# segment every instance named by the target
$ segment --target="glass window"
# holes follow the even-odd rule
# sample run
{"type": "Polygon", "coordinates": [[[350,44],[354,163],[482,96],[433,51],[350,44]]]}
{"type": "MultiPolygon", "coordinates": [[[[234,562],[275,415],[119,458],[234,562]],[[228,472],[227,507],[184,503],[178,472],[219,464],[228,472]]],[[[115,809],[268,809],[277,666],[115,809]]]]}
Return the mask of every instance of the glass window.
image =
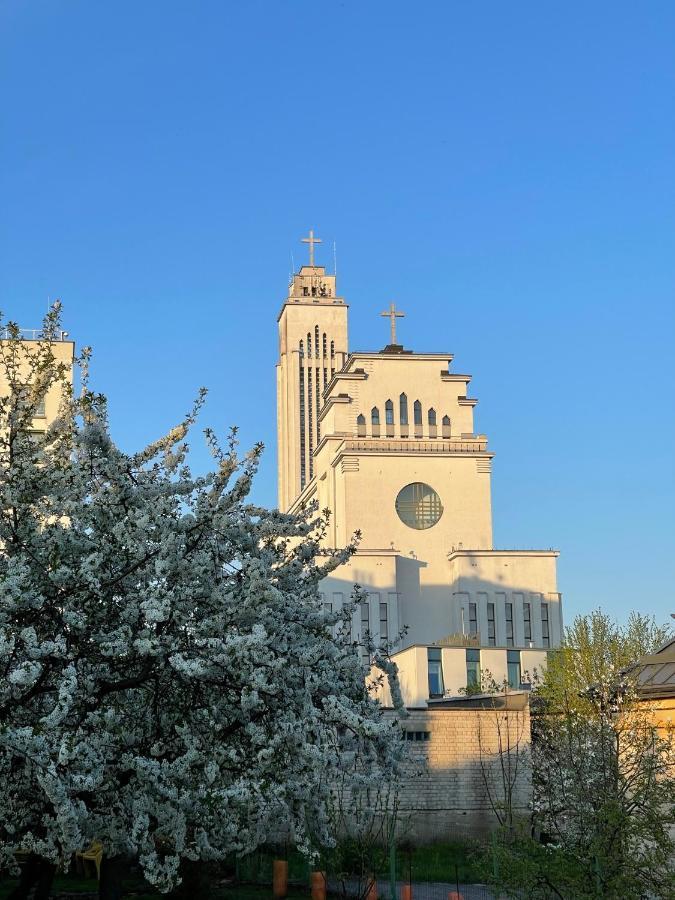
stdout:
{"type": "Polygon", "coordinates": [[[541,607],[542,633],[542,642],[544,647],[550,647],[549,618],[548,603],[542,602],[541,607]]]}
{"type": "Polygon", "coordinates": [[[428,424],[431,426],[436,426],[437,422],[436,421],[436,413],[435,409],[431,408],[428,411],[428,424]]]}
{"type": "Polygon", "coordinates": [[[436,524],[442,516],[443,508],[439,496],[429,485],[422,483],[412,483],[403,488],[397,496],[395,506],[400,519],[409,527],[421,530],[429,528],[436,524]]]}
{"type": "Polygon", "coordinates": [[[386,425],[393,425],[394,423],[393,403],[391,400],[387,400],[385,404],[385,421],[386,425]]]}
{"type": "Polygon", "coordinates": [[[507,646],[513,646],[514,644],[513,610],[513,606],[511,602],[506,602],[505,605],[506,633],[506,642],[507,646]]]}
{"type": "Polygon", "coordinates": [[[378,407],[373,407],[371,411],[371,424],[378,426],[380,425],[380,418],[379,411],[378,407]]]}
{"type": "Polygon", "coordinates": [[[523,606],[524,626],[524,640],[527,642],[531,642],[532,638],[531,617],[531,604],[528,602],[524,602],[523,606]]]}
{"type": "Polygon", "coordinates": [[[368,601],[360,603],[361,627],[361,633],[362,639],[368,637],[370,629],[369,610],[369,605],[368,601]]]}
{"type": "Polygon", "coordinates": [[[405,393],[400,394],[400,425],[408,425],[408,406],[407,397],[405,393]]]}
{"type": "Polygon", "coordinates": [[[474,688],[480,687],[481,681],[480,656],[480,650],[476,649],[466,649],[466,656],[467,688],[474,688]]]}
{"type": "Polygon", "coordinates": [[[478,635],[477,603],[471,602],[469,605],[469,635],[478,635]]]}
{"type": "Polygon", "coordinates": [[[521,663],[520,652],[515,650],[508,650],[507,655],[508,685],[513,689],[519,689],[521,684],[521,663]]]}
{"type": "Polygon", "coordinates": [[[388,604],[385,602],[380,602],[379,607],[379,632],[381,641],[386,641],[388,638],[388,604]]]}
{"type": "Polygon", "coordinates": [[[496,645],[495,614],[495,605],[492,601],[487,604],[488,634],[488,641],[489,645],[494,646],[496,645]]]}
{"type": "Polygon", "coordinates": [[[444,688],[441,656],[442,652],[440,648],[428,648],[427,652],[428,658],[428,679],[429,697],[435,697],[443,696],[444,688]]]}
{"type": "Polygon", "coordinates": [[[362,413],[357,416],[357,432],[358,436],[366,436],[366,422],[365,417],[362,413]]]}
{"type": "Polygon", "coordinates": [[[422,425],[422,406],[419,400],[414,401],[414,423],[417,427],[422,425]]]}

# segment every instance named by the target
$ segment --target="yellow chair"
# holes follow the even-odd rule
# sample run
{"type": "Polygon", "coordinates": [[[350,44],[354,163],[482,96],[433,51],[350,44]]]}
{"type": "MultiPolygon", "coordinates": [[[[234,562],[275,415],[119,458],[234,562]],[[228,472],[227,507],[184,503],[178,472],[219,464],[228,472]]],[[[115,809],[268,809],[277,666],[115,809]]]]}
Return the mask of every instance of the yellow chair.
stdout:
{"type": "Polygon", "coordinates": [[[95,866],[97,879],[100,880],[100,869],[103,853],[102,843],[100,841],[94,840],[86,851],[77,851],[76,856],[85,863],[85,873],[86,871],[86,862],[93,862],[95,866]]]}

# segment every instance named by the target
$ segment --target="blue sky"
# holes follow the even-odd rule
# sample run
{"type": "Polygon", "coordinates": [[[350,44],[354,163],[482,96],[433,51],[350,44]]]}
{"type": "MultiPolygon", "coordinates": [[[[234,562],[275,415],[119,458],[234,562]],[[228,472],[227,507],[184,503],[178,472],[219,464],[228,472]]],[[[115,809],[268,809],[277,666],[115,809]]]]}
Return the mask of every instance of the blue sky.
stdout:
{"type": "MultiPolygon", "coordinates": [[[[0,5],[0,192],[0,308],[27,328],[37,325],[50,298],[63,299],[66,325],[78,343],[94,345],[96,383],[110,398],[113,431],[124,448],[134,448],[165,430],[186,408],[202,383],[211,389],[204,421],[222,430],[238,423],[244,447],[260,439],[268,446],[254,495],[262,502],[275,504],[275,324],[291,265],[306,258],[299,238],[312,226],[325,241],[318,260],[332,265],[332,242],[336,241],[340,290],[350,304],[351,348],[376,350],[387,341],[387,323],[377,315],[392,298],[407,312],[398,334],[411,349],[454,352],[456,371],[473,372],[477,430],[487,433],[494,451],[493,500],[496,547],[560,547],[559,577],[567,618],[598,605],[622,618],[633,608],[665,618],[675,609],[673,530],[673,291],[675,280],[675,5],[671,2],[332,2],[229,2],[5,0],[0,5]]],[[[207,457],[195,439],[196,465],[206,465],[207,457]]]]}

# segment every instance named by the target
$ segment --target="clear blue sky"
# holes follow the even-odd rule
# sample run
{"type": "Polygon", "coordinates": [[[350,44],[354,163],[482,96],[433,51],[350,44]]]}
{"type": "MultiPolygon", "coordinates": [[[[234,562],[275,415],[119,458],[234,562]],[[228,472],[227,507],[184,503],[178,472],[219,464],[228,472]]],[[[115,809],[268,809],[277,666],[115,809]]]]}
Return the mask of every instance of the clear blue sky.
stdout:
{"type": "Polygon", "coordinates": [[[110,396],[113,433],[129,450],[163,432],[188,406],[199,384],[212,389],[205,421],[221,429],[238,423],[244,446],[262,438],[268,448],[256,489],[257,500],[275,504],[275,398],[276,320],[294,252],[296,265],[305,257],[298,240],[312,225],[325,242],[320,260],[330,264],[336,240],[340,289],[350,304],[352,349],[377,349],[386,342],[388,324],[377,315],[392,298],[407,312],[399,336],[411,349],[453,352],[456,371],[473,373],[478,430],[487,433],[496,456],[492,481],[496,547],[558,547],[567,619],[598,604],[622,617],[633,608],[665,617],[675,610],[673,524],[673,293],[675,274],[675,3],[667,2],[320,2],[229,2],[2,0],[0,7],[1,146],[0,151],[0,307],[27,328],[38,324],[49,298],[62,297],[67,327],[78,343],[94,345],[96,385],[110,396]]]}

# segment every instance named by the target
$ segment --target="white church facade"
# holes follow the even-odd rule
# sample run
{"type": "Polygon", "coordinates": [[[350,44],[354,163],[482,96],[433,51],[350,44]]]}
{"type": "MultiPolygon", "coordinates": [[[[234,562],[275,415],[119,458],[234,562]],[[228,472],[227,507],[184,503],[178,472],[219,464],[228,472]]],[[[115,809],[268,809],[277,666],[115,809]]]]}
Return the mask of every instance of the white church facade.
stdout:
{"type": "Polygon", "coordinates": [[[362,535],[356,555],[322,584],[325,603],[335,608],[346,601],[357,583],[368,593],[368,601],[357,608],[352,626],[356,637],[367,629],[375,641],[389,641],[404,629],[405,635],[395,656],[404,671],[413,658],[409,697],[422,704],[435,695],[432,671],[441,647],[446,660],[441,695],[453,695],[474,678],[475,665],[509,675],[542,665],[547,650],[560,644],[562,633],[561,599],[556,582],[557,550],[498,549],[493,546],[491,495],[492,454],[486,435],[475,433],[473,417],[477,400],[468,395],[471,376],[452,372],[452,353],[412,352],[396,342],[396,309],[390,308],[392,338],[381,351],[351,351],[348,342],[348,305],[337,295],[336,278],[314,262],[313,244],[318,241],[310,231],[310,263],[294,275],[279,315],[279,360],[277,366],[279,507],[294,512],[310,502],[330,511],[328,543],[335,548],[347,545],[356,530],[362,535]]]}

